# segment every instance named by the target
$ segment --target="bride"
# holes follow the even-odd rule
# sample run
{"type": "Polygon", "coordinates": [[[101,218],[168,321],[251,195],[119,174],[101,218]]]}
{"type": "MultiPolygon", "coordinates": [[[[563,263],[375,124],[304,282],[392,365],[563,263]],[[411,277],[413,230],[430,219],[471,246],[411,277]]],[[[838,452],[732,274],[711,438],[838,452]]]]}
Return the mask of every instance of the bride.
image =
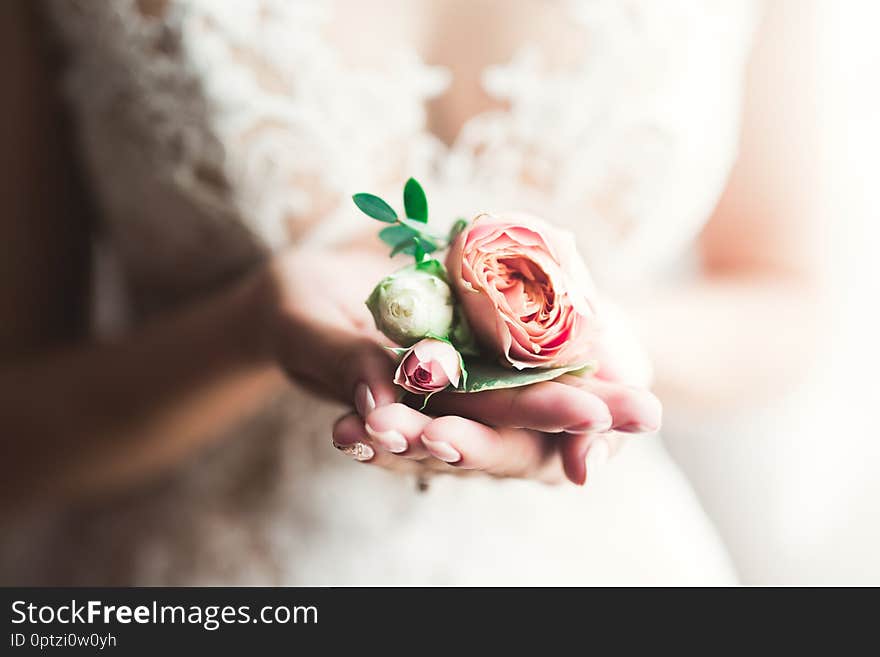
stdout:
{"type": "Polygon", "coordinates": [[[799,130],[812,101],[797,58],[808,47],[805,4],[776,3],[766,12],[750,2],[414,0],[381,1],[47,0],[38,16],[30,2],[2,3],[5,68],[3,190],[0,218],[0,398],[3,520],[0,580],[5,584],[473,584],[728,583],[736,577],[724,547],[658,437],[662,399],[668,413],[744,404],[785,383],[810,344],[813,210],[789,182],[810,189],[809,152],[799,130]],[[572,231],[614,314],[602,351],[603,380],[548,382],[523,389],[438,400],[423,413],[395,402],[389,367],[363,303],[371,283],[396,265],[371,247],[373,227],[356,213],[348,197],[361,190],[392,196],[410,174],[423,182],[438,221],[485,209],[528,209],[572,231]],[[71,143],[55,92],[60,78],[71,118],[71,143]],[[58,44],[63,66],[57,77],[45,44],[58,44]],[[787,30],[785,57],[773,51],[779,29],[787,30]]]}

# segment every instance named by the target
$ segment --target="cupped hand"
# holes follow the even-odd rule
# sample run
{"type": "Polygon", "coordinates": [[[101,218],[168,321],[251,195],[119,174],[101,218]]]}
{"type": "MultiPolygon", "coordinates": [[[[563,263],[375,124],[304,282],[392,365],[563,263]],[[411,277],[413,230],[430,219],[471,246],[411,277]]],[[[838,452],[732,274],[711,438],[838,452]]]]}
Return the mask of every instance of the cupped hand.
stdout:
{"type": "Polygon", "coordinates": [[[645,389],[599,379],[566,375],[556,380],[519,388],[470,394],[444,393],[433,398],[424,413],[402,403],[380,406],[363,416],[353,413],[341,417],[333,429],[334,444],[358,459],[392,469],[412,469],[413,461],[434,471],[479,471],[492,476],[536,479],[548,483],[557,483],[567,479],[580,485],[619,450],[628,435],[657,430],[661,420],[660,402],[645,389]]]}
{"type": "Polygon", "coordinates": [[[420,399],[410,399],[411,404],[398,403],[380,406],[366,413],[351,413],[340,418],[333,428],[334,445],[359,460],[394,470],[470,473],[479,472],[493,476],[536,479],[550,484],[567,480],[581,485],[619,451],[629,436],[657,431],[662,421],[661,403],[646,387],[651,373],[631,336],[622,330],[613,340],[605,339],[596,355],[608,367],[600,368],[601,375],[585,377],[566,375],[555,380],[519,388],[464,394],[447,392],[432,396],[424,412],[415,409],[420,399]]]}
{"type": "Polygon", "coordinates": [[[423,413],[397,401],[402,391],[391,383],[395,366],[386,340],[375,328],[364,302],[375,282],[388,271],[388,258],[365,252],[340,253],[297,251],[279,257],[269,270],[276,291],[269,335],[280,364],[293,379],[319,393],[352,406],[356,411],[342,416],[333,427],[333,444],[359,461],[397,470],[481,473],[502,477],[532,478],[547,482],[571,481],[580,484],[619,448],[629,434],[655,431],[661,423],[661,403],[646,389],[649,369],[633,340],[619,340],[629,334],[611,321],[599,350],[600,376],[592,377],[567,376],[526,387],[472,394],[442,393],[433,397],[423,413]]]}

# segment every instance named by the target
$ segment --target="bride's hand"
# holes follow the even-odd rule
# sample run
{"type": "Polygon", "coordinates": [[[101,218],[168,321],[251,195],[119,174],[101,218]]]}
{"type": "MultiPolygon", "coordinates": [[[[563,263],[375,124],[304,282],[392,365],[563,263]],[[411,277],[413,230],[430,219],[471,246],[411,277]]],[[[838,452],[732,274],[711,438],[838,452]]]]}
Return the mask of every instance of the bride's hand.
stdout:
{"type": "MultiPolygon", "coordinates": [[[[300,327],[290,335],[311,336],[291,343],[299,346],[287,369],[297,378],[323,384],[324,391],[355,406],[357,412],[342,416],[333,427],[333,445],[358,460],[394,470],[433,470],[447,472],[482,472],[493,476],[528,478],[554,483],[567,479],[582,485],[592,471],[617,452],[629,435],[658,430],[661,419],[661,404],[647,389],[651,371],[637,343],[616,315],[609,312],[607,337],[597,354],[601,364],[601,376],[586,378],[571,376],[518,389],[493,391],[466,395],[447,393],[433,396],[425,414],[395,401],[399,393],[391,382],[394,366],[361,301],[370,290],[350,294],[361,282],[379,279],[362,270],[360,278],[349,278],[344,271],[337,271],[337,280],[346,282],[345,290],[300,290],[299,301],[317,294],[313,301],[321,310],[295,320],[300,327]],[[331,300],[357,299],[338,315],[327,306],[331,300]],[[327,325],[328,318],[336,322],[333,327],[327,325]]],[[[292,308],[293,317],[303,315],[292,308]]]]}
{"type": "Polygon", "coordinates": [[[354,412],[339,419],[333,429],[334,444],[359,460],[394,469],[407,469],[407,460],[437,471],[479,471],[493,476],[537,479],[549,483],[558,483],[566,479],[581,485],[610,457],[618,451],[627,437],[633,434],[654,431],[659,428],[661,412],[658,400],[646,389],[594,378],[566,377],[521,388],[464,395],[451,393],[436,396],[429,405],[428,415],[401,403],[378,407],[362,418],[354,412]]]}
{"type": "Polygon", "coordinates": [[[390,404],[398,398],[398,391],[392,381],[395,366],[391,354],[384,346],[391,344],[375,329],[365,303],[374,283],[387,273],[389,266],[388,258],[362,250],[341,252],[337,251],[292,250],[276,257],[267,270],[272,291],[267,335],[273,352],[283,370],[294,380],[317,393],[355,407],[364,414],[377,407],[390,404]]]}

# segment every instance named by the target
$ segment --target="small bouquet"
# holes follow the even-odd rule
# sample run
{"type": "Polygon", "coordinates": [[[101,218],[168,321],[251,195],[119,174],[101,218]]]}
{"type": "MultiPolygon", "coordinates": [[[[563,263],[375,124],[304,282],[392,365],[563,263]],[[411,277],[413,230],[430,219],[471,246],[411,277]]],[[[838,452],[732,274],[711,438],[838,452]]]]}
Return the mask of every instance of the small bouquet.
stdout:
{"type": "Polygon", "coordinates": [[[589,274],[575,248],[572,236],[533,216],[519,213],[479,214],[471,222],[458,218],[448,235],[440,236],[429,228],[427,199],[421,185],[410,177],[405,186],[403,196],[405,216],[401,218],[389,204],[373,194],[358,193],[352,198],[359,209],[373,219],[387,224],[377,236],[391,248],[391,256],[402,253],[414,256],[414,262],[379,281],[366,302],[378,329],[399,347],[391,349],[399,359],[394,382],[409,393],[424,396],[425,404],[431,395],[444,390],[465,393],[522,386],[553,379],[567,373],[592,374],[597,367],[590,357],[598,329],[594,290],[589,274]],[[446,249],[445,266],[434,254],[446,249]]]}

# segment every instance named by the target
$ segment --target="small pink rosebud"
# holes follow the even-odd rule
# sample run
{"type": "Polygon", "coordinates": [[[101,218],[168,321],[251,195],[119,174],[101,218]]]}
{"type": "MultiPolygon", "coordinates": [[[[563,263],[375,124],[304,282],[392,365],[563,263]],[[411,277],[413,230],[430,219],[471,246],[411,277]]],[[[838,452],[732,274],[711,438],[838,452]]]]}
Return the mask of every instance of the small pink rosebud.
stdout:
{"type": "Polygon", "coordinates": [[[421,340],[403,354],[395,374],[394,383],[415,394],[425,395],[438,392],[450,385],[457,388],[462,374],[460,357],[456,349],[450,343],[440,340],[428,338],[421,340]]]}

